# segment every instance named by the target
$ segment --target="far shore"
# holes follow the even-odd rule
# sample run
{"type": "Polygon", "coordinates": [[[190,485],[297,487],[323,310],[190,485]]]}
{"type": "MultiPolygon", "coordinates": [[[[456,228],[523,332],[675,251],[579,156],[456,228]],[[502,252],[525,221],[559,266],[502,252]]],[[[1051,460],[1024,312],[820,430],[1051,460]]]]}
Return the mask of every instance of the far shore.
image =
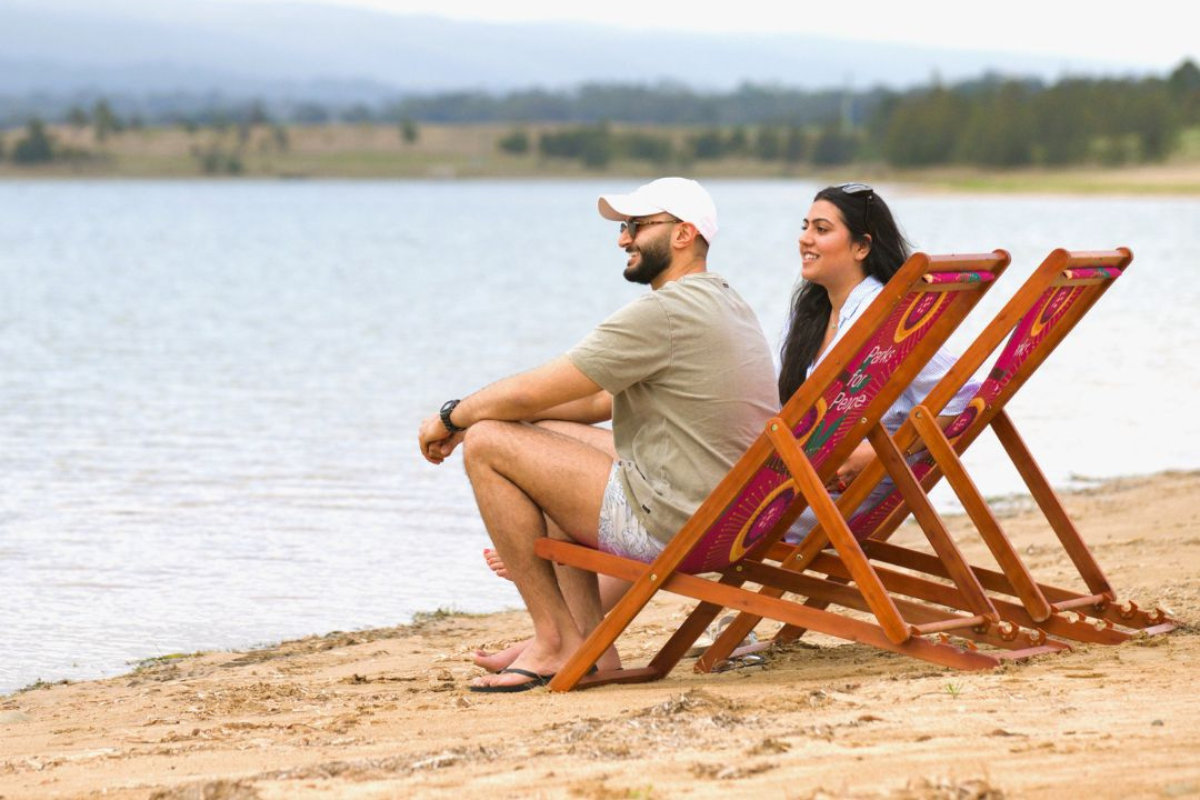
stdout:
{"type": "MultiPolygon", "coordinates": [[[[398,180],[526,179],[535,180],[654,177],[665,174],[684,174],[698,178],[802,180],[829,183],[853,178],[928,192],[1093,195],[1200,196],[1200,161],[1180,156],[1163,163],[1112,167],[1090,166],[1001,170],[955,167],[901,170],[874,162],[824,167],[742,157],[658,163],[616,159],[601,169],[585,167],[580,161],[503,152],[497,144],[513,127],[505,124],[455,125],[421,125],[416,141],[406,142],[395,126],[336,124],[286,127],[282,135],[262,125],[246,132],[160,128],[129,130],[97,142],[90,129],[54,126],[50,129],[58,151],[69,155],[45,164],[24,167],[0,158],[0,181],[23,179],[159,179],[398,180]]],[[[4,134],[10,148],[22,132],[11,129],[4,134]]],[[[671,134],[681,139],[686,135],[681,129],[671,134]]]]}
{"type": "MultiPolygon", "coordinates": [[[[814,636],[768,653],[764,665],[716,674],[696,674],[686,661],[662,681],[562,694],[481,695],[467,691],[474,648],[499,648],[526,634],[527,617],[516,611],[478,616],[438,611],[396,628],[315,636],[262,649],[153,658],[121,677],[75,683],[42,683],[0,699],[0,799],[69,798],[267,800],[274,798],[508,797],[661,798],[671,797],[934,798],[1184,797],[1200,795],[1200,693],[1193,691],[1200,667],[1200,470],[1115,479],[1063,494],[1064,502],[1121,598],[1163,608],[1183,625],[1174,632],[1114,646],[1088,645],[988,672],[957,672],[829,637],[814,636]]],[[[998,510],[1003,526],[1039,579],[1069,585],[1069,563],[1033,504],[1016,502],[998,510]]],[[[656,599],[619,641],[627,665],[637,666],[654,652],[691,606],[679,598],[656,599]]],[[[947,519],[953,537],[971,560],[986,560],[985,550],[965,517],[947,519]]],[[[910,523],[897,540],[916,545],[920,533],[910,523]]],[[[763,623],[758,634],[767,638],[777,626],[763,623]]]]}

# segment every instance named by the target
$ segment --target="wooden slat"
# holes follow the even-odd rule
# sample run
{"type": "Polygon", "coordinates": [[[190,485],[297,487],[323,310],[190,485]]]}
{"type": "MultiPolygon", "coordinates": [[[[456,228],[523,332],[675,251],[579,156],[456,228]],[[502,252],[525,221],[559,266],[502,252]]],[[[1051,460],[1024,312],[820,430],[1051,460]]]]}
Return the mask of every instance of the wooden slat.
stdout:
{"type": "Polygon", "coordinates": [[[912,630],[915,635],[922,635],[974,627],[991,622],[988,618],[981,615],[974,616],[956,616],[945,620],[912,626],[912,630]]]}

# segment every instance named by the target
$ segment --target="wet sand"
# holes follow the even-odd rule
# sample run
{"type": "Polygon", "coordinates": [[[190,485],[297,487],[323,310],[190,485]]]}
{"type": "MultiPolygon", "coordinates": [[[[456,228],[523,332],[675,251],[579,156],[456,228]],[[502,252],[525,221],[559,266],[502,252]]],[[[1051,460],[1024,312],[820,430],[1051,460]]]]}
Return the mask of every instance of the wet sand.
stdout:
{"type": "MultiPolygon", "coordinates": [[[[474,647],[500,647],[526,632],[525,616],[515,611],[478,617],[434,615],[398,628],[313,637],[251,652],[224,652],[157,661],[119,678],[33,689],[0,698],[0,799],[83,797],[230,800],[252,798],[525,797],[638,798],[755,796],[807,798],[1200,797],[1200,577],[1200,472],[1120,479],[1063,498],[1121,597],[1162,606],[1185,625],[1170,635],[1138,639],[1116,647],[1090,645],[990,672],[962,673],[818,635],[770,653],[764,666],[710,675],[695,674],[687,660],[662,682],[561,694],[482,695],[466,691],[474,647]]],[[[1001,520],[1038,578],[1068,584],[1068,564],[1039,515],[1020,502],[1001,520]]],[[[680,598],[657,600],[620,641],[627,666],[644,662],[691,606],[680,598]]],[[[987,561],[967,520],[954,517],[950,530],[970,558],[987,561]]],[[[896,541],[915,543],[921,534],[908,525],[896,541]]],[[[763,623],[760,636],[778,626],[763,623]]]]}

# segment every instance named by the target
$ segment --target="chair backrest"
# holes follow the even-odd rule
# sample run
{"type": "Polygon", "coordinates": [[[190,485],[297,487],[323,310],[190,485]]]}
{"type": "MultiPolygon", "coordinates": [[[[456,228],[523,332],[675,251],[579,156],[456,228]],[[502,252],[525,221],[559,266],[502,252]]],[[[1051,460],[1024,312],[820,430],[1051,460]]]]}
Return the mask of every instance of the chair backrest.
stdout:
{"type": "MultiPolygon", "coordinates": [[[[1111,251],[1053,251],[963,355],[949,374],[931,391],[924,404],[935,414],[942,409],[1011,330],[1008,341],[967,407],[944,430],[957,452],[962,453],[979,435],[1132,261],[1132,253],[1126,247],[1111,251]]],[[[886,538],[907,516],[907,505],[896,489],[873,506],[856,514],[849,524],[856,538],[886,538]]],[[[941,477],[934,460],[928,453],[909,465],[927,490],[941,477]]],[[[898,445],[905,448],[912,442],[911,428],[907,423],[896,435],[898,445]]]]}
{"type": "MultiPolygon", "coordinates": [[[[822,480],[828,480],[944,342],[1010,262],[1008,253],[998,250],[988,254],[941,256],[916,254],[903,265],[850,330],[825,357],[778,415],[790,428],[822,480]]],[[[764,433],[755,441],[688,524],[706,524],[705,532],[679,568],[691,573],[723,569],[741,559],[787,515],[794,516],[806,502],[797,492],[795,483],[764,433]]]]}

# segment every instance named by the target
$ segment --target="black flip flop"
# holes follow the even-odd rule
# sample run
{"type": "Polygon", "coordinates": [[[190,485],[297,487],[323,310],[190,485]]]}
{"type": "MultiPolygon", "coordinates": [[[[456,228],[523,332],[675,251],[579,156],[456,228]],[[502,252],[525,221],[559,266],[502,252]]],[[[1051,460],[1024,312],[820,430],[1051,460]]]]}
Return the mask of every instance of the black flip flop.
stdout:
{"type": "Polygon", "coordinates": [[[509,667],[498,671],[494,674],[516,674],[530,678],[527,682],[515,684],[475,686],[468,686],[469,690],[473,692],[490,693],[510,693],[526,691],[546,685],[555,677],[555,673],[549,674],[541,674],[518,668],[509,667]]]}

